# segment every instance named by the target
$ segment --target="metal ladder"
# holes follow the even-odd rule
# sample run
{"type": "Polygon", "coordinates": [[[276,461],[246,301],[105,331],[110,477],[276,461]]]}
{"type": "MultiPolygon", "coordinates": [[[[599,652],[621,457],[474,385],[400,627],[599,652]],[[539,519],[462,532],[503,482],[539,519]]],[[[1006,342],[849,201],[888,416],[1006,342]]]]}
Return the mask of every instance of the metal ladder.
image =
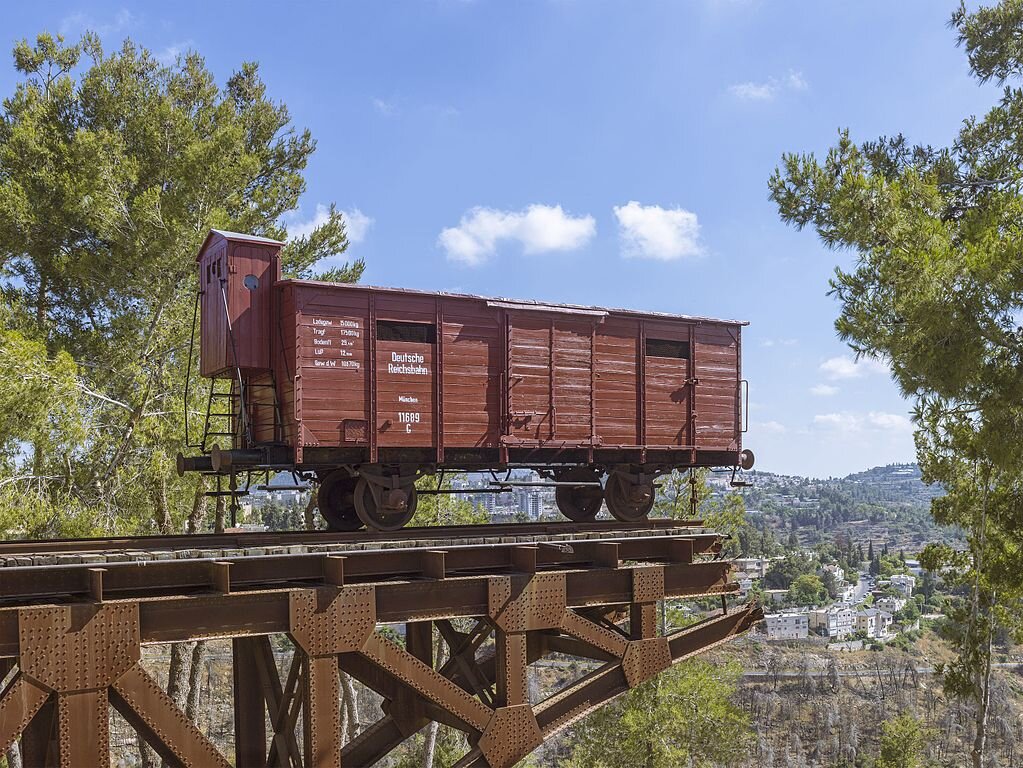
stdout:
{"type": "Polygon", "coordinates": [[[241,393],[237,391],[232,379],[228,391],[219,391],[217,385],[222,379],[211,379],[208,399],[200,448],[203,453],[207,453],[211,450],[210,438],[223,437],[232,438],[232,448],[234,439],[239,433],[233,426],[236,418],[241,425],[240,414],[245,404],[240,405],[241,393]]]}

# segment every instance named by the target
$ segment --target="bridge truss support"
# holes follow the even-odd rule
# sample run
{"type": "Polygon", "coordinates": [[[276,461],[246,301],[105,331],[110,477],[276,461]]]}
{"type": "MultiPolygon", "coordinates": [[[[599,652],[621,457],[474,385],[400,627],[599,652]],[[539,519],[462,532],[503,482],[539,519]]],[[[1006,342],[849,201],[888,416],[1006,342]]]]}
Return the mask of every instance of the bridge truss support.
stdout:
{"type": "Polygon", "coordinates": [[[659,634],[656,607],[662,599],[734,594],[728,562],[710,558],[721,548],[718,536],[704,534],[611,540],[419,550],[208,561],[5,569],[16,580],[30,570],[53,591],[26,604],[0,607],[0,680],[8,680],[0,696],[0,750],[20,739],[25,765],[95,766],[109,763],[109,710],[111,706],[172,766],[371,766],[433,720],[462,730],[471,746],[458,767],[510,767],[552,735],[623,692],[680,661],[742,633],[762,616],[757,606],[744,606],[666,635],[659,634]],[[142,644],[231,637],[233,668],[235,754],[226,756],[177,706],[140,662],[142,644]],[[345,672],[383,697],[382,716],[347,743],[341,731],[339,672],[345,672]],[[544,700],[533,700],[527,682],[528,666],[554,653],[594,660],[594,670],[544,700]],[[295,647],[288,673],[280,676],[270,637],[287,633],[295,647]],[[435,630],[449,650],[442,664],[434,655],[435,630]],[[398,625],[398,633],[382,631],[381,624],[398,625]]]}

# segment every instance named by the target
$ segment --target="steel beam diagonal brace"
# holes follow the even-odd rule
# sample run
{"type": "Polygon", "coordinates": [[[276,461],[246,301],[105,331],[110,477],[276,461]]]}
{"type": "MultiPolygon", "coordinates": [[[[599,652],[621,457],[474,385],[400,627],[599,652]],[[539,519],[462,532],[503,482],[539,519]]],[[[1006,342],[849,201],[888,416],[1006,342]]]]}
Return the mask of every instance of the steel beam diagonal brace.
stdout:
{"type": "MultiPolygon", "coordinates": [[[[555,732],[681,660],[731,639],[763,616],[758,606],[748,606],[659,637],[656,606],[663,599],[735,594],[728,562],[704,559],[721,547],[716,534],[690,532],[613,540],[568,540],[559,548],[514,544],[445,546],[442,566],[417,546],[348,552],[343,562],[331,554],[179,560],[150,563],[109,563],[100,579],[81,566],[11,568],[0,593],[18,601],[0,608],[0,659],[16,659],[17,668],[0,698],[0,748],[20,737],[32,763],[86,766],[107,762],[109,704],[172,766],[227,766],[229,762],[140,665],[141,644],[232,638],[236,729],[236,762],[303,768],[373,765],[432,720],[465,731],[472,748],[459,767],[510,768],[555,732]],[[530,697],[527,674],[531,664],[555,652],[603,661],[603,665],[542,702],[530,697]],[[342,670],[383,697],[380,718],[342,748],[339,676],[342,670]],[[296,646],[286,683],[279,672],[270,637],[286,633],[296,646]],[[377,632],[378,625],[401,622],[406,626],[405,647],[377,632]],[[434,657],[435,626],[451,651],[443,663],[434,657]],[[82,602],[45,604],[69,596],[82,602]],[[472,620],[468,632],[455,620],[472,620]]],[[[3,660],[0,669],[8,673],[14,662],[3,660]]]]}
{"type": "Polygon", "coordinates": [[[230,768],[229,762],[189,719],[182,714],[171,699],[140,665],[136,665],[118,678],[111,689],[111,702],[120,713],[151,745],[170,764],[187,768],[214,766],[230,768]]]}
{"type": "Polygon", "coordinates": [[[426,699],[449,711],[477,732],[484,731],[493,713],[491,709],[465,691],[449,679],[380,634],[375,632],[362,648],[360,654],[413,689],[426,699]]]}
{"type": "Polygon", "coordinates": [[[50,695],[49,691],[31,679],[19,673],[0,696],[0,753],[4,752],[12,745],[46,701],[50,695]]]}

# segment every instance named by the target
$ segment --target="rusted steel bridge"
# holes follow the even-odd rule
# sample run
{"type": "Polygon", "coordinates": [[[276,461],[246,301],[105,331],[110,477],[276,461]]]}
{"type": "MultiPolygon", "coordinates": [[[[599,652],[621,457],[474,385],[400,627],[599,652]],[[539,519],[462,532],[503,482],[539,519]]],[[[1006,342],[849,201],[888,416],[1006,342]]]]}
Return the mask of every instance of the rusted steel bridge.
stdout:
{"type": "Polygon", "coordinates": [[[644,521],[631,525],[602,522],[406,530],[388,537],[332,533],[256,534],[0,544],[0,750],[19,740],[25,766],[96,766],[109,764],[111,705],[171,766],[371,766],[433,720],[464,731],[471,748],[457,766],[512,766],[549,737],[620,694],[676,663],[738,635],[762,617],[756,605],[724,611],[725,597],[737,592],[717,533],[675,521],[644,521]],[[235,755],[224,755],[176,705],[140,661],[142,645],[230,638],[233,651],[235,755]],[[544,700],[531,700],[527,683],[528,666],[554,653],[597,661],[597,668],[544,700]],[[346,744],[341,733],[339,672],[344,671],[383,697],[381,717],[346,744]],[[667,635],[659,634],[656,606],[662,599],[722,597],[722,613],[667,635]],[[279,633],[288,635],[295,649],[287,676],[279,675],[270,639],[279,633]],[[435,628],[450,650],[442,664],[434,656],[435,628]],[[404,644],[381,630],[383,624],[403,624],[404,644]]]}

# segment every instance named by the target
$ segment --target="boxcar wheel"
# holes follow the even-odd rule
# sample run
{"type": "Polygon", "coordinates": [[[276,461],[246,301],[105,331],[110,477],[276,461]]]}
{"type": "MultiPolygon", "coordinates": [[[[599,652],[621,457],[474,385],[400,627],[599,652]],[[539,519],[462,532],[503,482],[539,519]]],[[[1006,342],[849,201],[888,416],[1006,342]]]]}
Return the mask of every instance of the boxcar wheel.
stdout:
{"type": "Polygon", "coordinates": [[[359,518],[355,508],[354,493],[358,478],[353,477],[343,470],[337,470],[327,475],[320,483],[317,493],[317,507],[328,524],[329,530],[340,531],[354,531],[363,527],[363,523],[359,518]]]}
{"type": "MultiPolygon", "coordinates": [[[[416,489],[412,484],[404,486],[400,489],[405,495],[403,507],[378,505],[368,481],[360,477],[354,491],[354,502],[357,516],[368,528],[383,531],[395,531],[401,529],[414,515],[418,501],[416,489]]],[[[381,496],[386,498],[388,494],[395,494],[394,490],[385,489],[381,491],[381,496]]]]}
{"type": "Polygon", "coordinates": [[[605,493],[608,509],[617,520],[625,522],[637,521],[646,517],[652,509],[655,499],[655,490],[652,482],[641,484],[634,483],[624,476],[618,473],[611,473],[606,484],[605,493]]]}
{"type": "Polygon", "coordinates": [[[594,519],[601,507],[604,497],[604,490],[598,485],[591,484],[599,482],[599,475],[594,471],[581,466],[556,475],[556,481],[561,482],[568,482],[575,481],[589,483],[591,485],[570,486],[558,486],[555,491],[555,498],[558,509],[564,516],[573,521],[582,522],[594,519]]]}

